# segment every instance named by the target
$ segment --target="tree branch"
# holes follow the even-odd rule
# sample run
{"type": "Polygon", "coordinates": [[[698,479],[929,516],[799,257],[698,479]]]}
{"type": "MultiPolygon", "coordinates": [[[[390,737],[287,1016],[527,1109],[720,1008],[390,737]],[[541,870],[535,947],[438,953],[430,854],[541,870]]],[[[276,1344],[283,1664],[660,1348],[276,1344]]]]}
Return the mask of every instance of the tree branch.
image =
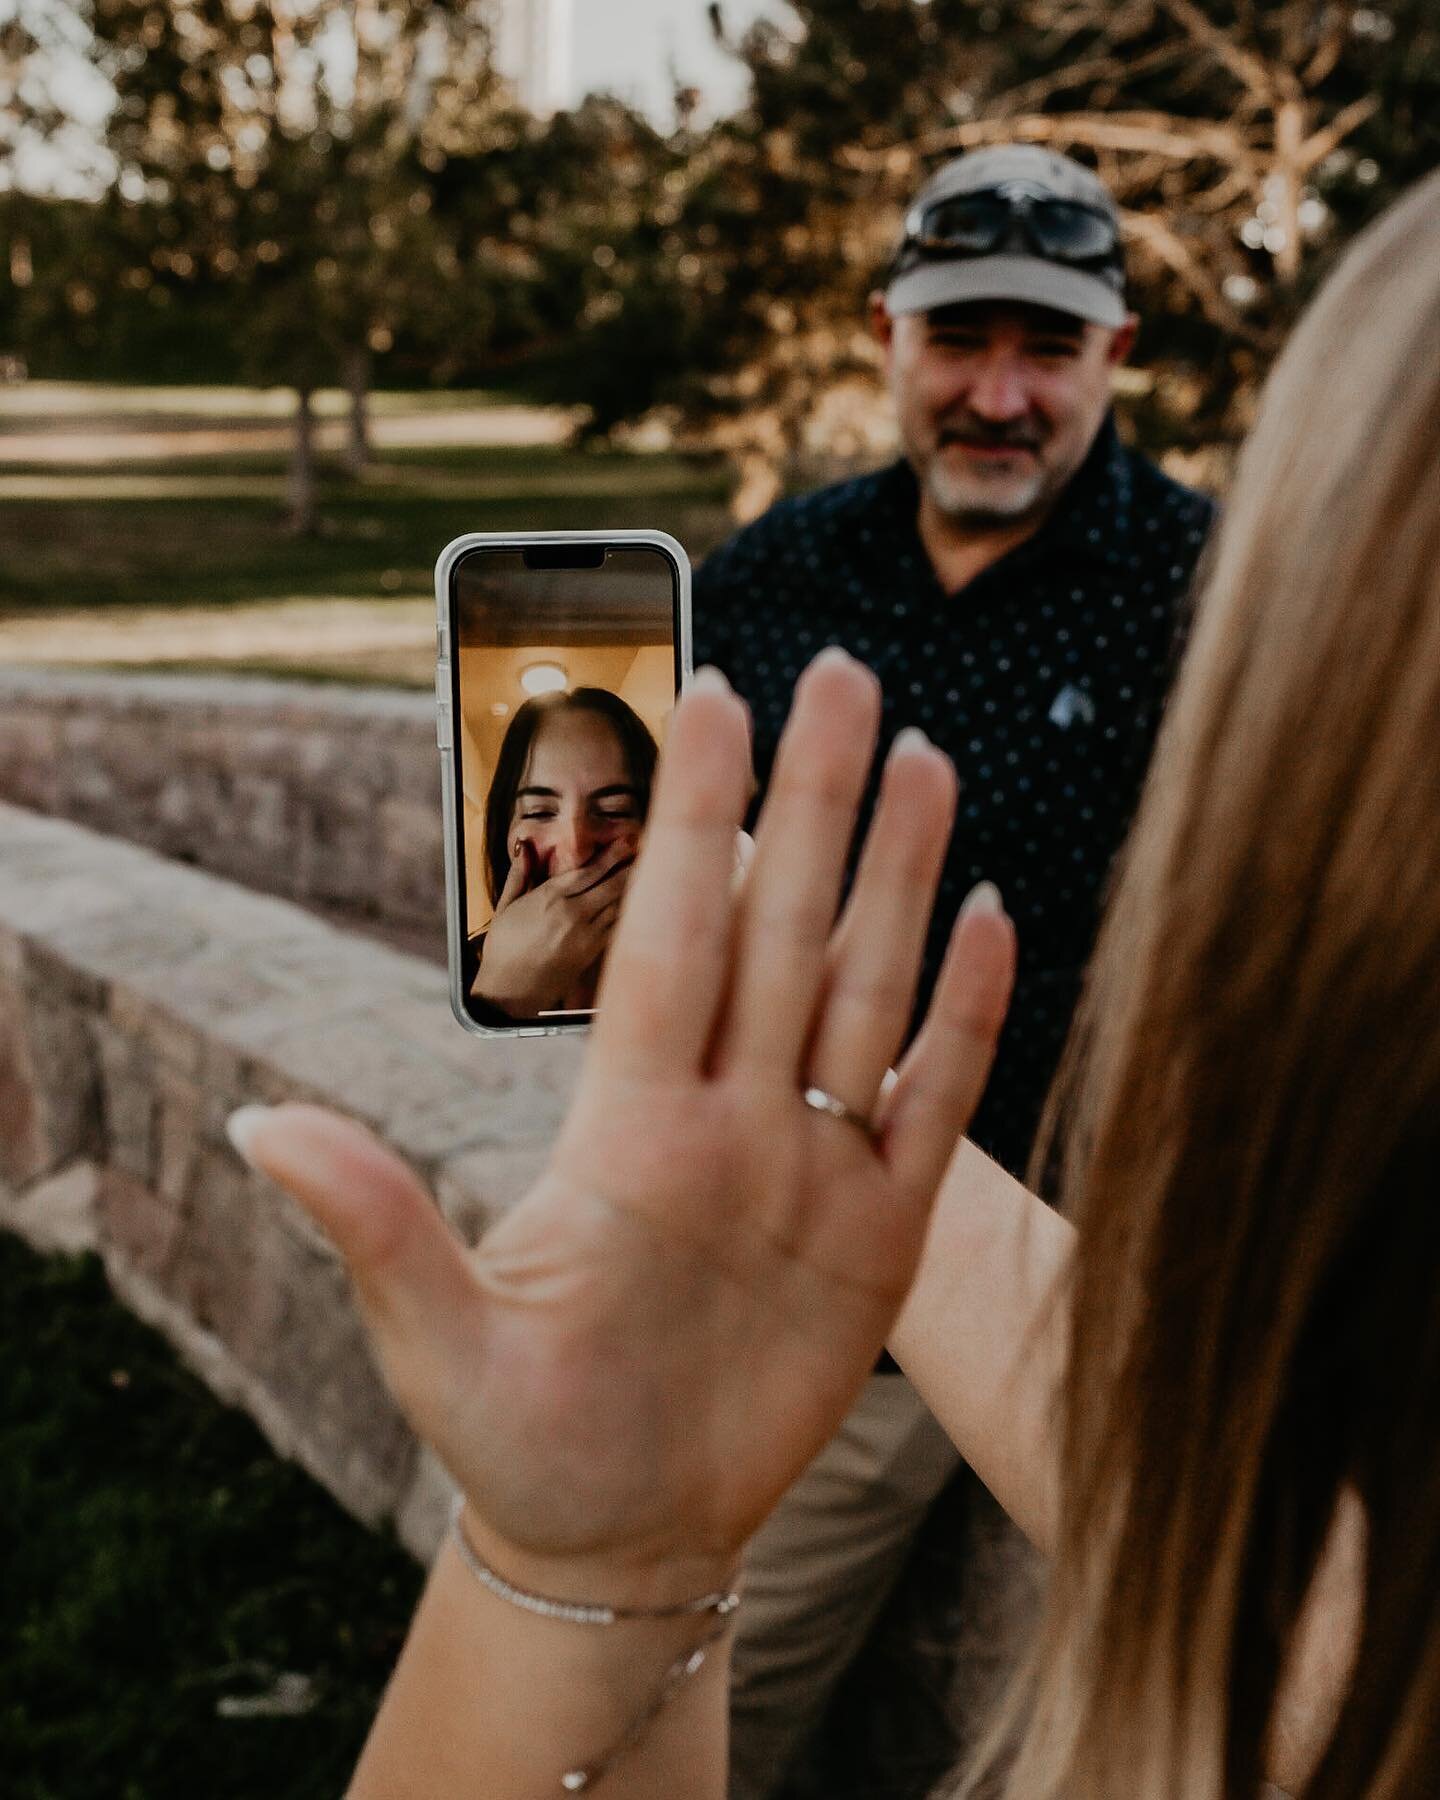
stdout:
{"type": "Polygon", "coordinates": [[[1301,145],[1298,152],[1299,167],[1307,172],[1333,152],[1346,137],[1372,116],[1379,106],[1378,96],[1370,95],[1352,103],[1336,115],[1328,125],[1310,135],[1301,145]]]}
{"type": "Polygon", "coordinates": [[[1301,85],[1308,91],[1318,86],[1334,71],[1344,50],[1348,34],[1350,9],[1348,5],[1327,6],[1328,25],[1312,57],[1300,76],[1301,85]]]}
{"type": "Polygon", "coordinates": [[[909,168],[924,158],[998,142],[1021,142],[1078,145],[1093,149],[1154,155],[1181,162],[1207,157],[1229,168],[1256,171],[1256,149],[1226,125],[1207,125],[1161,113],[1028,115],[972,121],[925,137],[912,144],[881,152],[842,149],[839,160],[852,169],[904,172],[897,159],[906,157],[909,168]]]}
{"type": "Polygon", "coordinates": [[[1225,298],[1220,285],[1198,262],[1184,243],[1162,220],[1152,214],[1126,213],[1124,220],[1126,233],[1149,249],[1175,273],[1200,303],[1209,318],[1228,332],[1259,348],[1267,347],[1265,337],[1240,316],[1225,298]]]}
{"type": "Polygon", "coordinates": [[[1250,92],[1268,106],[1294,89],[1298,93],[1298,83],[1290,69],[1269,64],[1258,56],[1234,43],[1190,0],[1159,0],[1159,4],[1187,33],[1193,41],[1207,49],[1250,92]]]}

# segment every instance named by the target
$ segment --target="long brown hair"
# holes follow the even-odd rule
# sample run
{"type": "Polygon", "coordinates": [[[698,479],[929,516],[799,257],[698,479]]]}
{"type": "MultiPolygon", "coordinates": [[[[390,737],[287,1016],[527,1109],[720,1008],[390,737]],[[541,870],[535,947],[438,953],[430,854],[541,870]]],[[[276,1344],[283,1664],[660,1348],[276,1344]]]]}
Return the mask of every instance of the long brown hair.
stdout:
{"type": "Polygon", "coordinates": [[[1240,467],[1185,662],[1049,1114],[1065,1205],[1077,1226],[1071,1358],[1062,1404],[1064,1489],[1060,1538],[1007,1794],[1030,1800],[1250,1800],[1258,1791],[1285,1659],[1338,1509],[1358,1498],[1364,1512],[1363,1603],[1354,1678],[1305,1800],[1411,1800],[1440,1784],[1440,176],[1432,177],[1361,238],[1298,329],[1275,371],[1240,467]]]}

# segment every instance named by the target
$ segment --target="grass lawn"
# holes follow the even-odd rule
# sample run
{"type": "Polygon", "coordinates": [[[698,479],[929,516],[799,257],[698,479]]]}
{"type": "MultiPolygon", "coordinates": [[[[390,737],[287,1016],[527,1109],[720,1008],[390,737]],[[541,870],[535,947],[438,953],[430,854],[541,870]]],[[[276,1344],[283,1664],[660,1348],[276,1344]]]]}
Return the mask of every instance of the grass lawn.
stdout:
{"type": "Polygon", "coordinates": [[[8,1800],[327,1800],[342,1792],[419,1591],[420,1571],[402,1550],[360,1528],[296,1467],[277,1461],[247,1418],[223,1408],[177,1364],[171,1350],[113,1301],[95,1259],[42,1258],[0,1233],[0,1584],[6,1624],[0,1636],[0,1782],[8,1800]],[[288,1687],[306,1708],[290,1717],[275,1709],[288,1687]]]}
{"type": "MultiPolygon", "coordinates": [[[[145,613],[182,609],[256,608],[311,600],[414,601],[431,595],[434,559],[452,537],[475,530],[649,527],[669,530],[698,558],[728,532],[728,475],[722,464],[678,455],[574,450],[557,443],[530,441],[531,428],[553,430],[552,418],[485,395],[375,395],[376,429],[403,428],[403,442],[385,442],[361,480],[347,479],[331,455],[320,459],[321,529],[314,537],[295,539],[284,530],[284,395],[229,389],[111,389],[73,384],[31,384],[0,395],[0,660],[19,650],[7,642],[6,627],[48,618],[55,628],[44,655],[60,662],[85,662],[87,626],[98,610],[145,613]]],[[[280,651],[227,659],[223,665],[351,678],[429,680],[410,665],[348,656],[339,631],[334,655],[297,665],[280,651]]],[[[212,666],[203,643],[189,656],[177,648],[164,665],[212,666]]],[[[341,397],[326,395],[323,413],[334,415],[341,397]]]]}
{"type": "Polygon", "coordinates": [[[151,483],[154,497],[105,497],[95,490],[117,471],[87,468],[8,471],[45,479],[54,499],[8,498],[0,508],[0,616],[71,607],[217,604],[306,595],[427,595],[435,558],[448,540],[470,530],[650,527],[669,529],[698,556],[726,531],[723,475],[669,457],[594,455],[519,448],[476,455],[462,450],[402,461],[398,454],[363,484],[322,477],[322,532],[310,539],[293,539],[282,529],[279,465],[250,456],[240,468],[167,463],[124,472],[123,480],[151,483]],[[274,476],[275,498],[209,491],[199,498],[165,492],[167,477],[179,482],[202,475],[274,476]],[[66,497],[72,478],[83,497],[66,497]]]}

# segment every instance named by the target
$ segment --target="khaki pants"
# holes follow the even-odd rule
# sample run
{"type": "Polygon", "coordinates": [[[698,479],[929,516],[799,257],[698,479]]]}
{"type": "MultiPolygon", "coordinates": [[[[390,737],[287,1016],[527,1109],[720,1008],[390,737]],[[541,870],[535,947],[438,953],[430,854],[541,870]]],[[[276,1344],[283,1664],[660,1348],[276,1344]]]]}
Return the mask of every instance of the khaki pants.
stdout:
{"type": "Polygon", "coordinates": [[[816,1726],[832,1688],[859,1649],[899,1574],[916,1531],[960,1461],[953,1445],[902,1374],[872,1375],[841,1429],[798,1480],[748,1548],[734,1650],[730,1800],[764,1800],[778,1789],[806,1736],[816,1726]]]}

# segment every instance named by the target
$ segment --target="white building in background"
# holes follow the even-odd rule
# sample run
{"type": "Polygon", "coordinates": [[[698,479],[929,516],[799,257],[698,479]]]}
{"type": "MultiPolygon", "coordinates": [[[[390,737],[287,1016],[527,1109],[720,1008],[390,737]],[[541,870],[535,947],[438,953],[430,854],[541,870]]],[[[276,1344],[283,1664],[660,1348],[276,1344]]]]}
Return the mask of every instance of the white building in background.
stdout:
{"type": "Polygon", "coordinates": [[[575,84],[573,46],[574,0],[492,0],[495,13],[495,57],[497,69],[513,83],[523,104],[536,115],[545,116],[573,105],[578,97],[575,84]]]}

